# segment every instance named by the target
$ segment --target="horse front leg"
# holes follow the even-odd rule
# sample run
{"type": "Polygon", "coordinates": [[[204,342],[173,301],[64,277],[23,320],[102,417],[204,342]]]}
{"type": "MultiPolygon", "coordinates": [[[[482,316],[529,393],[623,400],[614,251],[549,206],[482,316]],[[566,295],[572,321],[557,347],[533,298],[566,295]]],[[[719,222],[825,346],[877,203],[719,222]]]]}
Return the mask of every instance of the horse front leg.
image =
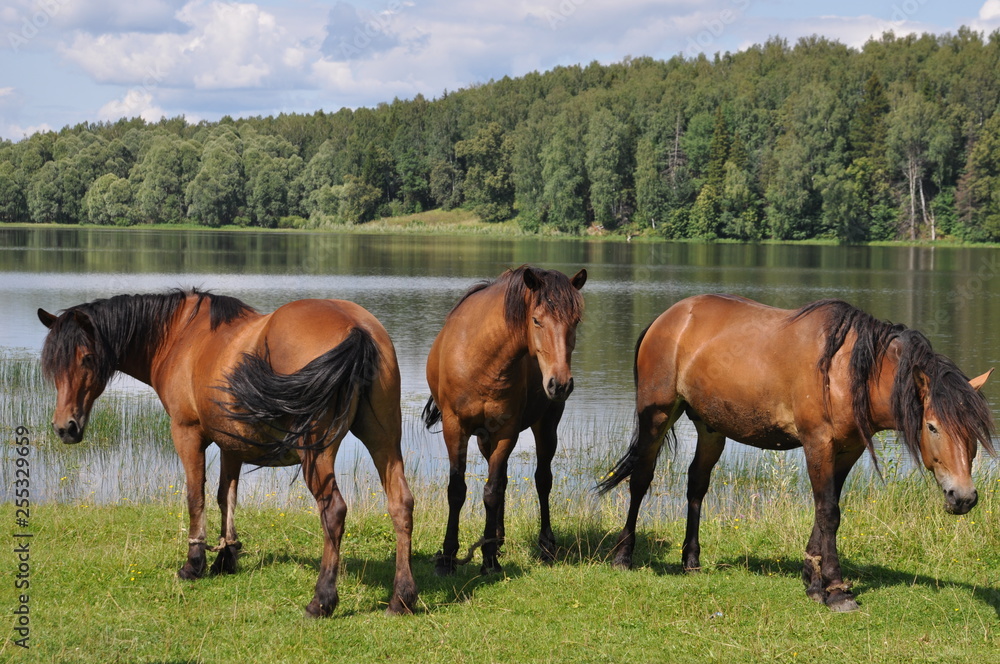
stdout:
{"type": "Polygon", "coordinates": [[[532,426],[536,447],[537,466],[534,478],[539,502],[540,523],[538,543],[540,556],[545,562],[554,561],[557,547],[551,525],[550,496],[553,483],[552,462],[558,446],[557,428],[564,410],[564,403],[553,403],[542,418],[532,426]]]}
{"type": "Polygon", "coordinates": [[[335,477],[333,460],[337,445],[331,448],[303,452],[302,470],[304,480],[316,500],[324,536],[324,548],[313,598],[306,608],[307,614],[314,617],[325,617],[330,615],[337,606],[339,599],[337,585],[340,557],[340,550],[347,510],[347,505],[340,492],[335,477]]]}
{"type": "Polygon", "coordinates": [[[457,556],[459,548],[459,531],[460,515],[467,496],[467,484],[465,478],[467,462],[468,436],[462,432],[457,418],[454,414],[444,413],[442,421],[445,441],[449,458],[449,479],[447,491],[448,509],[447,525],[442,548],[435,557],[435,572],[440,576],[455,574],[457,556]]]}
{"type": "Polygon", "coordinates": [[[806,594],[815,601],[823,603],[834,612],[845,612],[858,610],[858,604],[848,584],[843,580],[836,540],[841,518],[839,503],[841,492],[849,472],[864,448],[858,448],[829,454],[825,462],[814,458],[821,455],[807,452],[806,457],[813,489],[815,509],[814,527],[807,546],[803,570],[803,580],[806,586],[806,594]]]}
{"type": "Polygon", "coordinates": [[[185,471],[187,500],[189,517],[188,546],[187,560],[178,572],[179,577],[186,580],[193,580],[204,575],[206,564],[206,540],[204,487],[205,483],[205,452],[207,444],[202,437],[199,430],[193,427],[172,423],[171,428],[174,445],[185,471]]]}
{"type": "MultiPolygon", "coordinates": [[[[508,482],[508,461],[517,440],[517,434],[515,433],[499,440],[488,456],[488,474],[484,490],[483,501],[486,515],[483,539],[483,563],[480,574],[489,574],[501,572],[502,568],[498,561],[499,551],[505,540],[505,525],[504,521],[505,503],[505,495],[508,482]]],[[[485,455],[488,442],[484,437],[480,437],[480,446],[485,455]]]]}
{"type": "Polygon", "coordinates": [[[236,569],[238,553],[242,546],[236,533],[234,516],[239,478],[242,462],[235,454],[222,450],[220,457],[220,479],[217,497],[221,515],[221,529],[219,546],[212,550],[219,553],[209,572],[214,575],[235,573],[236,569]]]}
{"type": "Polygon", "coordinates": [[[708,489],[712,470],[719,460],[724,449],[726,440],[725,436],[717,432],[711,432],[705,424],[699,421],[696,425],[698,436],[696,451],[688,472],[688,486],[687,497],[688,501],[686,533],[682,548],[682,563],[685,571],[697,571],[701,569],[699,533],[702,503],[708,489]]]}

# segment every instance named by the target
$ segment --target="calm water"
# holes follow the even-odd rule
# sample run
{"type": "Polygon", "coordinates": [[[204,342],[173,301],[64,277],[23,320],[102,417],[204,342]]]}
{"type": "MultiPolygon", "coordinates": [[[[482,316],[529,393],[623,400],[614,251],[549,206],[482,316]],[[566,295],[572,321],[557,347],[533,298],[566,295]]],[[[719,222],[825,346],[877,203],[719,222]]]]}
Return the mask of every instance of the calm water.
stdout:
{"type": "MultiPolygon", "coordinates": [[[[426,434],[415,419],[428,394],[424,376],[426,353],[446,313],[471,283],[495,276],[508,267],[530,263],[571,274],[584,266],[590,275],[584,291],[586,310],[573,360],[576,389],[568,404],[561,434],[569,455],[583,451],[598,464],[625,449],[632,416],[632,355],[636,336],[652,319],[680,298],[706,292],[737,293],[775,306],[792,307],[823,297],[842,297],[880,317],[924,330],[938,351],[951,356],[970,376],[1000,364],[1000,347],[993,338],[1000,325],[1000,252],[988,249],[607,243],[562,239],[515,239],[287,233],[0,228],[0,351],[38,355],[45,335],[34,313],[40,307],[52,311],[100,297],[194,286],[236,296],[264,312],[300,297],[333,297],[356,301],[377,316],[392,335],[400,360],[405,418],[404,443],[414,473],[441,473],[445,450],[439,435],[426,434]]],[[[46,497],[76,499],[90,494],[112,500],[130,497],[116,478],[130,473],[102,470],[100,464],[122,462],[74,451],[85,478],[72,491],[58,490],[66,469],[50,456],[45,461],[56,466],[44,477],[46,497]]],[[[164,434],[139,425],[119,442],[129,455],[146,459],[143,444],[158,448],[157,464],[184,481],[164,434]]],[[[24,423],[43,438],[49,414],[27,410],[5,398],[3,431],[24,423]]],[[[266,470],[249,477],[247,496],[269,494],[285,471],[266,470]]],[[[117,381],[111,398],[155,401],[148,388],[126,380],[117,381]]],[[[530,431],[523,435],[514,474],[534,467],[530,431]]],[[[347,445],[338,467],[364,470],[366,459],[356,460],[357,446],[347,445]]],[[[1000,388],[992,384],[985,389],[992,404],[1000,402],[1000,388]]],[[[137,484],[150,494],[165,488],[147,484],[137,484]]]]}

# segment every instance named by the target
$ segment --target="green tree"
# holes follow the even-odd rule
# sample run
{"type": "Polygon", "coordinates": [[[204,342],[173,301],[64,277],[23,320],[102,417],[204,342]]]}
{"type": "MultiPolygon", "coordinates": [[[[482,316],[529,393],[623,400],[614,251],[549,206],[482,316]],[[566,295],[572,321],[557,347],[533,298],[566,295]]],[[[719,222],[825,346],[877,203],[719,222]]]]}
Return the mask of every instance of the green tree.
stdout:
{"type": "Polygon", "coordinates": [[[965,173],[959,183],[957,207],[965,230],[965,235],[973,239],[1000,240],[1000,113],[996,113],[986,122],[978,140],[971,149],[965,168],[965,173]]]}
{"type": "Polygon", "coordinates": [[[544,183],[542,198],[545,222],[565,231],[579,231],[587,224],[586,212],[588,205],[587,195],[588,185],[585,173],[585,157],[583,133],[586,124],[579,108],[571,108],[559,115],[552,124],[552,135],[543,149],[542,156],[542,175],[544,183]]]}
{"type": "Polygon", "coordinates": [[[606,108],[602,108],[590,116],[586,137],[585,165],[590,186],[590,198],[594,221],[608,228],[613,228],[628,221],[629,214],[634,207],[631,183],[634,170],[632,163],[634,149],[631,144],[631,132],[629,126],[606,108]]]}
{"type": "Polygon", "coordinates": [[[0,161],[0,223],[13,223],[29,221],[27,201],[16,171],[14,164],[8,161],[0,161]]]}
{"type": "Polygon", "coordinates": [[[26,201],[32,221],[39,223],[52,223],[69,221],[63,211],[63,192],[60,186],[59,169],[55,161],[48,161],[31,178],[26,194],[26,201]]]}
{"type": "Polygon", "coordinates": [[[942,118],[939,107],[911,88],[905,87],[898,95],[888,116],[888,144],[893,160],[905,178],[908,194],[908,234],[911,240],[916,239],[918,232],[918,207],[924,224],[930,231],[931,239],[935,239],[936,231],[932,216],[929,219],[924,186],[925,173],[928,166],[937,162],[949,151],[953,139],[949,128],[942,118]]]}
{"type": "Polygon", "coordinates": [[[362,178],[349,174],[344,177],[344,182],[340,196],[341,200],[340,212],[343,218],[352,223],[363,223],[375,219],[383,194],[379,188],[366,182],[362,178]]]}
{"type": "Polygon", "coordinates": [[[496,222],[508,219],[513,214],[514,194],[511,160],[513,149],[513,140],[497,122],[490,122],[478,131],[474,138],[455,143],[455,156],[466,164],[463,190],[466,203],[484,222],[496,222]]]}
{"type": "Polygon", "coordinates": [[[201,224],[216,227],[237,222],[245,205],[243,164],[240,152],[242,143],[238,136],[230,130],[220,132],[206,144],[202,153],[200,169],[186,189],[185,198],[188,208],[188,215],[201,224]]]}
{"type": "Polygon", "coordinates": [[[88,190],[84,200],[84,207],[88,221],[93,224],[126,226],[134,223],[132,202],[133,196],[131,186],[128,179],[119,177],[113,173],[108,173],[95,180],[88,190]]]}
{"type": "Polygon", "coordinates": [[[187,217],[187,204],[184,193],[198,171],[201,148],[196,142],[166,135],[159,135],[150,142],[142,159],[133,169],[129,177],[134,193],[133,203],[134,207],[133,217],[137,223],[179,223],[187,217]]]}

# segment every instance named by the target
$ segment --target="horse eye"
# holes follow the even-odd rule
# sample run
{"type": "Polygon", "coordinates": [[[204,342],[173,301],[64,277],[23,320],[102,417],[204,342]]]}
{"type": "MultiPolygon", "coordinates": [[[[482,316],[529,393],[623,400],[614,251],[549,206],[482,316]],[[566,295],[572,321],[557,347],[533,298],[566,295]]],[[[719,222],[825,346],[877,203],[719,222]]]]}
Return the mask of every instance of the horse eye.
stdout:
{"type": "Polygon", "coordinates": [[[536,327],[541,327],[541,325],[537,318],[533,317],[532,319],[533,323],[536,327]]]}
{"type": "Polygon", "coordinates": [[[938,429],[937,428],[934,424],[930,423],[928,423],[928,429],[932,434],[936,434],[938,433],[938,429]]]}

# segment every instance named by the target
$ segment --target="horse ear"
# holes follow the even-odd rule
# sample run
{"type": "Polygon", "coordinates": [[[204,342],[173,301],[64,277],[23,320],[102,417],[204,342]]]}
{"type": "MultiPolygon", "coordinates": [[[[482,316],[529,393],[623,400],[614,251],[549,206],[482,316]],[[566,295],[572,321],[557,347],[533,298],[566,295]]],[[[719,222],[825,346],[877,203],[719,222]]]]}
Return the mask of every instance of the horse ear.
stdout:
{"type": "Polygon", "coordinates": [[[970,384],[975,391],[980,391],[993,372],[993,367],[983,374],[977,377],[970,380],[970,384]]]}
{"type": "Polygon", "coordinates": [[[74,319],[87,335],[92,339],[96,338],[96,332],[92,321],[88,315],[77,310],[73,312],[74,319]]]}
{"type": "Polygon", "coordinates": [[[571,279],[571,283],[575,289],[579,290],[583,287],[586,282],[587,278],[587,273],[586,269],[580,269],[571,279]]]}
{"type": "Polygon", "coordinates": [[[535,272],[533,268],[529,267],[523,271],[523,280],[528,289],[534,291],[541,287],[542,283],[538,276],[535,272]]]}
{"type": "Polygon", "coordinates": [[[48,312],[41,308],[37,309],[37,315],[41,323],[47,328],[51,329],[54,324],[58,318],[57,316],[48,312]]]}

